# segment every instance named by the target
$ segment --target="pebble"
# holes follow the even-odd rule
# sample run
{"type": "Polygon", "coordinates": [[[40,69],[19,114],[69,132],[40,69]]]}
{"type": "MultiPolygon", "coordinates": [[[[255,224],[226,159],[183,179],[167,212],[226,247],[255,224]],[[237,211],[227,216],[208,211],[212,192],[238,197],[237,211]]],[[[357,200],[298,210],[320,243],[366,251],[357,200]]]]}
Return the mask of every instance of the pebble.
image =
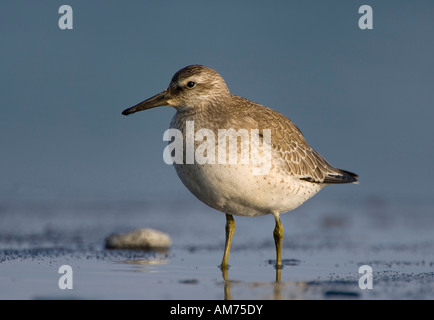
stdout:
{"type": "Polygon", "coordinates": [[[149,250],[156,249],[168,249],[171,245],[171,239],[168,234],[158,230],[147,228],[138,229],[128,233],[120,234],[115,234],[111,235],[106,238],[106,248],[111,249],[145,249],[149,250]]]}

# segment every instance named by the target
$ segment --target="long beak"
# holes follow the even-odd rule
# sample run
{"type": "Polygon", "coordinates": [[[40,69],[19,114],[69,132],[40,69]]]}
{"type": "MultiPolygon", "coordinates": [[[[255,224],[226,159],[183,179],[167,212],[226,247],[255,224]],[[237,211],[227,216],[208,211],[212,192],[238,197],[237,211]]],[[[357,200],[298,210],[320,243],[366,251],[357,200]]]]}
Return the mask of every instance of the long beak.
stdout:
{"type": "Polygon", "coordinates": [[[121,114],[126,115],[132,114],[136,112],[153,108],[166,105],[170,97],[169,96],[168,90],[166,88],[166,90],[142,102],[134,106],[124,110],[121,114]]]}

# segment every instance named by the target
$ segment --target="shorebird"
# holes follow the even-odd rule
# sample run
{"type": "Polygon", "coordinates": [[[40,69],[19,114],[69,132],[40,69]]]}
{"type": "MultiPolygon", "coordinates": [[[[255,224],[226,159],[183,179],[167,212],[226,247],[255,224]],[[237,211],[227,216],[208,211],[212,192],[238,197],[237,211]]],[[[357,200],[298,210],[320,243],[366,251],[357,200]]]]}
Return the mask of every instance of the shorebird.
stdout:
{"type": "MultiPolygon", "coordinates": [[[[216,163],[185,163],[187,151],[183,150],[184,163],[174,163],[177,174],[185,186],[200,200],[209,206],[226,214],[226,234],[224,254],[220,267],[227,272],[230,248],[235,228],[234,216],[259,216],[269,214],[275,215],[275,227],[273,233],[276,251],[276,271],[282,268],[282,250],[283,228],[280,218],[281,214],[295,209],[326,186],[330,184],[358,183],[358,176],[351,172],[334,167],[308,145],[300,130],[286,117],[278,112],[242,97],[231,94],[223,78],[213,69],[200,65],[190,65],[175,73],[167,89],[156,95],[122,112],[125,115],[161,106],[170,106],[177,109],[169,128],[181,131],[184,139],[188,139],[187,132],[187,122],[193,123],[195,132],[202,129],[209,130],[217,136],[219,131],[232,129],[236,132],[247,132],[251,140],[255,134],[262,144],[259,153],[263,155],[267,146],[271,153],[269,170],[262,174],[255,173],[256,164],[248,163],[216,163]],[[264,139],[266,130],[270,133],[269,139],[264,139]]],[[[203,141],[195,138],[193,146],[198,147],[203,141]]],[[[241,148],[237,144],[236,153],[240,156],[241,148]]]]}

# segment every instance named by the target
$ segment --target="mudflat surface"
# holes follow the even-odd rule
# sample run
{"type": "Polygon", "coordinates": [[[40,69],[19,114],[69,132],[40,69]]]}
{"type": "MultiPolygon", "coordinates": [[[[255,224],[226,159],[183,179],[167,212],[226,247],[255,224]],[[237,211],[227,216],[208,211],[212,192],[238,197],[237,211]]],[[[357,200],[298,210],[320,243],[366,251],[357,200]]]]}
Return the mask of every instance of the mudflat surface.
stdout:
{"type": "Polygon", "coordinates": [[[285,265],[281,272],[281,281],[276,284],[274,262],[275,256],[273,236],[274,220],[272,216],[252,218],[235,217],[236,226],[230,258],[229,281],[225,281],[219,268],[224,246],[224,215],[195,201],[149,202],[106,199],[92,200],[46,200],[3,200],[0,206],[0,299],[416,299],[434,299],[434,203],[406,200],[389,201],[379,198],[367,198],[355,203],[344,201],[312,200],[293,212],[281,216],[284,227],[283,256],[285,265]],[[112,233],[126,232],[145,227],[155,228],[171,235],[173,246],[167,251],[108,250],[104,245],[105,238],[112,233]],[[68,264],[73,270],[73,290],[61,290],[58,283],[61,275],[58,268],[68,264]],[[362,290],[359,286],[359,268],[364,265],[371,267],[373,289],[362,290]]]}

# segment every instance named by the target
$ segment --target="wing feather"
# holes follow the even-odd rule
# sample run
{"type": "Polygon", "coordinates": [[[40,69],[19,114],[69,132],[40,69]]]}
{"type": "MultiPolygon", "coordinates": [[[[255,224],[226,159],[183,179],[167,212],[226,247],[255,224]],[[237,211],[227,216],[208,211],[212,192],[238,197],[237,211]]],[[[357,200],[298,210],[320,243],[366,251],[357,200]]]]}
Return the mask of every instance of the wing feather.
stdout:
{"type": "Polygon", "coordinates": [[[358,183],[357,175],[351,172],[335,168],[317,152],[309,146],[298,127],[292,123],[289,119],[278,112],[241,97],[233,96],[241,100],[239,104],[247,107],[238,109],[239,115],[238,120],[243,119],[239,124],[242,126],[248,125],[245,129],[260,128],[267,128],[271,129],[271,138],[272,150],[278,154],[283,160],[284,167],[288,174],[296,177],[300,179],[314,183],[334,184],[341,183],[358,183]],[[260,108],[259,112],[251,112],[255,108],[260,108]]]}

